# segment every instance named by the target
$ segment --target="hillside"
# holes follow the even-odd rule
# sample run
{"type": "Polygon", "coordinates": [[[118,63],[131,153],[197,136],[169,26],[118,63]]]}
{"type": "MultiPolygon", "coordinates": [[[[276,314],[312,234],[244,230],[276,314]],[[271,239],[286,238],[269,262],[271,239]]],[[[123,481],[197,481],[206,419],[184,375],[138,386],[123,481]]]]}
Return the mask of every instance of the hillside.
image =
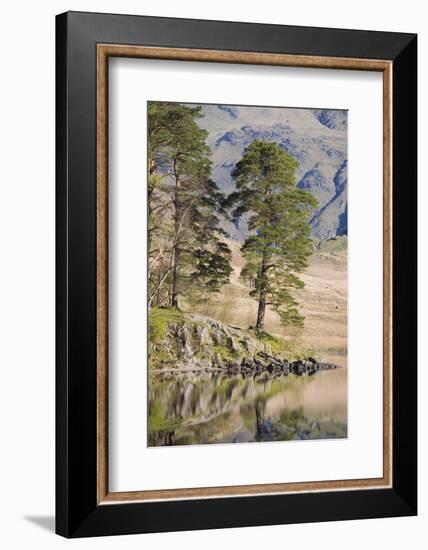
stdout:
{"type": "MultiPolygon", "coordinates": [[[[318,207],[311,222],[313,237],[324,239],[347,234],[347,111],[251,107],[216,105],[203,105],[204,117],[197,123],[209,132],[208,143],[213,151],[213,178],[224,192],[229,193],[235,188],[230,174],[246,146],[256,139],[276,142],[298,161],[297,179],[298,187],[311,192],[318,199],[318,207]]],[[[226,228],[232,238],[243,240],[248,229],[244,218],[238,226],[228,223],[226,228]]]]}
{"type": "MultiPolygon", "coordinates": [[[[308,269],[301,275],[306,287],[296,295],[300,304],[299,308],[305,319],[304,328],[281,327],[277,314],[270,310],[266,310],[265,331],[288,342],[290,349],[303,350],[312,354],[322,361],[329,361],[341,366],[346,366],[347,314],[347,237],[339,237],[328,240],[314,241],[314,253],[311,258],[308,269]]],[[[220,292],[204,303],[196,306],[183,304],[184,309],[214,318],[224,323],[244,329],[254,325],[257,309],[257,302],[247,294],[249,290],[239,276],[245,261],[240,252],[241,243],[229,239],[227,242],[232,251],[232,260],[233,270],[230,283],[222,288],[220,292]]]]}

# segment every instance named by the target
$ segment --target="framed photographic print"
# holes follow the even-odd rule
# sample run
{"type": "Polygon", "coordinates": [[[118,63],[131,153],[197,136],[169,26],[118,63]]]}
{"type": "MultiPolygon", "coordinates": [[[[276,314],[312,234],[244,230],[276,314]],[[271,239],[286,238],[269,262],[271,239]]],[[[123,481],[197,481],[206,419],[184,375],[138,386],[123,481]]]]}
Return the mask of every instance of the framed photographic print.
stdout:
{"type": "Polygon", "coordinates": [[[73,537],[414,515],[417,509],[416,320],[416,35],[407,34],[70,12],[57,16],[57,496],[57,533],[73,537]]]}

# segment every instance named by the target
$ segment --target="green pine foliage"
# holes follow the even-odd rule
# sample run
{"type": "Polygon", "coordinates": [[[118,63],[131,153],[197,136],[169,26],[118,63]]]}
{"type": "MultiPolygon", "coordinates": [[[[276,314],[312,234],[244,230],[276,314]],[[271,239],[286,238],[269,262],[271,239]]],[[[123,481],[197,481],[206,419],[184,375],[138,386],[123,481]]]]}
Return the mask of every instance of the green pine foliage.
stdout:
{"type": "Polygon", "coordinates": [[[311,214],[317,203],[313,195],[297,188],[295,172],[297,167],[297,162],[277,144],[255,139],[245,150],[241,159],[236,165],[233,174],[236,184],[236,191],[229,196],[228,204],[233,210],[233,217],[236,221],[245,213],[248,217],[248,223],[251,234],[244,243],[241,250],[246,260],[246,264],[240,275],[250,286],[250,293],[258,302],[258,312],[255,327],[260,332],[263,328],[266,307],[270,306],[279,316],[283,325],[303,326],[303,317],[299,314],[298,305],[293,295],[293,291],[302,288],[304,284],[298,275],[306,268],[313,249],[309,236],[310,230],[309,222],[311,214]]]}
{"type": "Polygon", "coordinates": [[[259,333],[263,330],[266,307],[273,308],[284,325],[303,326],[303,318],[299,313],[294,291],[304,287],[299,275],[306,267],[313,248],[309,237],[310,231],[309,220],[317,202],[312,195],[295,187],[297,162],[277,144],[258,140],[253,141],[245,150],[232,175],[236,184],[236,191],[226,198],[212,179],[211,151],[207,144],[207,132],[198,126],[198,120],[203,116],[201,106],[154,102],[148,102],[148,137],[149,307],[179,308],[181,296],[194,303],[203,302],[229,282],[231,271],[231,253],[225,241],[221,220],[231,210],[235,220],[246,214],[250,233],[241,249],[246,262],[240,277],[248,283],[250,295],[258,301],[258,310],[255,328],[259,333]]]}
{"type": "Polygon", "coordinates": [[[220,218],[224,212],[224,197],[211,177],[211,151],[206,142],[207,132],[198,126],[197,121],[201,116],[201,107],[171,103],[149,102],[148,107],[148,183],[149,247],[149,306],[179,308],[180,295],[191,295],[195,300],[210,293],[217,292],[221,286],[227,283],[231,272],[230,261],[230,251],[224,241],[224,234],[220,226],[220,218]]]}

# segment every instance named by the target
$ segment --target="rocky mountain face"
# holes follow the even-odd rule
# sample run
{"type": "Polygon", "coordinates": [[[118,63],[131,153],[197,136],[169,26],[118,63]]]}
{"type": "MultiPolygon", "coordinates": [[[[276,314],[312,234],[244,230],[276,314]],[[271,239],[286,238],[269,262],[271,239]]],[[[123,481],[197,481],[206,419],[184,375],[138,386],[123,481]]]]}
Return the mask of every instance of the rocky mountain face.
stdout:
{"type": "MultiPolygon", "coordinates": [[[[276,142],[298,161],[297,178],[297,186],[311,192],[318,199],[318,208],[314,213],[311,223],[313,236],[322,239],[347,234],[347,112],[338,110],[249,107],[218,105],[204,105],[203,110],[204,116],[198,123],[210,133],[208,141],[213,151],[214,178],[223,192],[229,193],[235,189],[231,174],[236,163],[242,155],[245,148],[256,138],[276,142]]],[[[247,226],[244,218],[239,224],[229,224],[227,229],[233,239],[244,239],[247,233],[247,226]]]]}

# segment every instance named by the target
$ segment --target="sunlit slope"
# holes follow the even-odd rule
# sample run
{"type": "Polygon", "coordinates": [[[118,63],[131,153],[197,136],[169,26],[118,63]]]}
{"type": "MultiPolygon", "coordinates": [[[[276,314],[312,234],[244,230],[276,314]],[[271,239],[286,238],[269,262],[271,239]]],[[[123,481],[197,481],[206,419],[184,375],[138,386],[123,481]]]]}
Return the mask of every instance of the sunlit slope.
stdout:
{"type": "MultiPolygon", "coordinates": [[[[306,287],[296,295],[301,313],[305,316],[305,325],[303,329],[284,327],[280,325],[278,316],[268,308],[266,312],[265,331],[286,339],[298,347],[311,350],[321,360],[333,362],[340,366],[346,366],[347,312],[347,237],[338,237],[330,240],[313,242],[315,250],[310,260],[309,268],[301,275],[306,287]]],[[[249,296],[249,288],[240,278],[240,273],[244,263],[240,250],[241,245],[238,241],[227,240],[232,252],[232,260],[233,270],[230,283],[208,301],[200,306],[192,306],[192,310],[216,319],[227,324],[245,329],[254,325],[257,312],[257,301],[249,296]]]]}

